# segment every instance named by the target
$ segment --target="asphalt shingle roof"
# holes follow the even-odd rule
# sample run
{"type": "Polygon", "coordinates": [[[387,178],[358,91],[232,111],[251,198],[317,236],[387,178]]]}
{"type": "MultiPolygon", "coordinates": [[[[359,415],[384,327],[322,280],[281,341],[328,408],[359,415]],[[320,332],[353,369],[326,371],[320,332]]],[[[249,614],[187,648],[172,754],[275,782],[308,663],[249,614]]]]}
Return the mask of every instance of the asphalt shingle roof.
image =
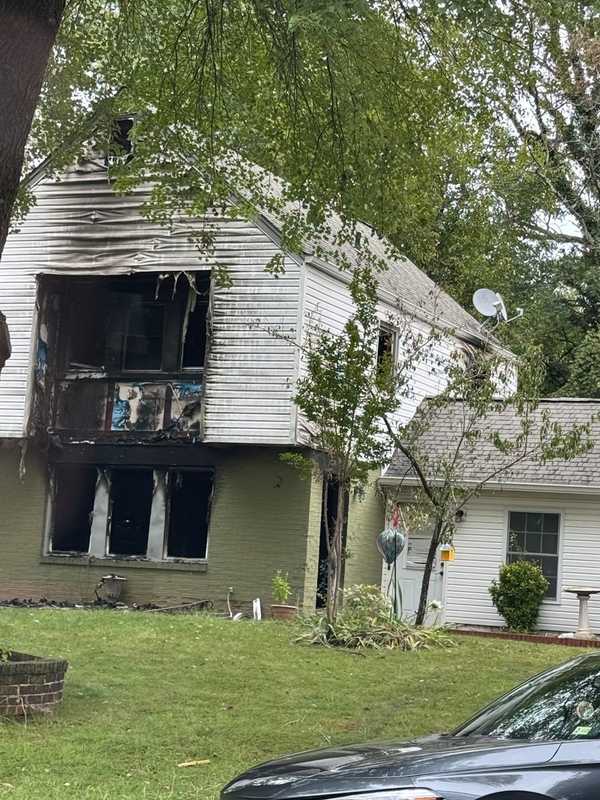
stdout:
{"type": "MultiPolygon", "coordinates": [[[[364,223],[357,223],[357,229],[361,234],[361,239],[378,261],[387,265],[387,270],[378,273],[378,280],[380,287],[394,295],[396,305],[400,309],[408,305],[417,313],[443,324],[449,325],[457,330],[470,333],[478,338],[482,337],[481,324],[447,293],[442,289],[411,261],[392,248],[389,243],[364,223]]],[[[361,258],[360,249],[344,243],[341,250],[352,266],[358,266],[361,258]]],[[[328,219],[328,223],[333,230],[342,223],[336,215],[331,215],[328,219]]]]}
{"type": "MultiPolygon", "coordinates": [[[[528,456],[495,481],[503,485],[522,484],[556,487],[580,487],[584,489],[600,488],[600,420],[593,418],[600,413],[600,400],[572,398],[554,398],[541,401],[535,413],[531,440],[534,441],[542,413],[547,411],[551,421],[559,423],[566,432],[574,425],[590,424],[590,432],[594,447],[570,460],[553,460],[542,464],[539,458],[528,456]]],[[[428,454],[430,477],[435,477],[435,466],[454,453],[458,439],[463,429],[464,405],[462,401],[455,401],[435,415],[420,440],[420,449],[428,454]]],[[[512,458],[500,453],[489,437],[484,434],[473,443],[462,444],[459,473],[464,482],[478,481],[506,463],[512,458]]],[[[521,430],[520,419],[511,406],[503,410],[489,414],[478,428],[488,434],[498,432],[501,436],[514,439],[521,430]]],[[[383,477],[384,481],[415,477],[404,454],[397,451],[383,477]]]]}
{"type": "MultiPolygon", "coordinates": [[[[387,239],[381,236],[368,224],[358,221],[355,226],[360,239],[356,247],[344,237],[344,226],[341,217],[333,211],[326,216],[327,239],[315,235],[304,243],[307,250],[329,253],[324,260],[336,267],[336,253],[340,254],[351,269],[360,266],[365,249],[380,263],[385,263],[387,269],[378,273],[379,284],[382,289],[393,294],[398,309],[412,312],[425,319],[430,319],[443,327],[451,328],[459,336],[463,334],[496,345],[500,343],[486,330],[485,335],[480,322],[469,313],[410,260],[398,252],[387,239]]],[[[267,190],[278,199],[283,199],[285,182],[278,177],[256,166],[256,174],[261,176],[267,190]]],[[[277,228],[281,228],[281,221],[275,212],[260,209],[264,216],[277,228]]],[[[285,213],[292,215],[304,213],[298,203],[284,202],[285,213]]]]}

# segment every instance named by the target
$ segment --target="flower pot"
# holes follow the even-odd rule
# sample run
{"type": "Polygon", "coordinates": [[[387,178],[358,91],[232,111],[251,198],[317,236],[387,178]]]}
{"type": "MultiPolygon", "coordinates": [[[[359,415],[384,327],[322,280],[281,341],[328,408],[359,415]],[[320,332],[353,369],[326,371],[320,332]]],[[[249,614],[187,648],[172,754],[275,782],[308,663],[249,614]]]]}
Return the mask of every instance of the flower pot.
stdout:
{"type": "Polygon", "coordinates": [[[63,659],[51,659],[10,651],[5,659],[0,660],[0,716],[24,717],[33,713],[51,713],[60,705],[63,696],[64,679],[69,663],[63,659]]]}
{"type": "Polygon", "coordinates": [[[124,577],[116,575],[107,575],[102,577],[97,585],[95,592],[98,600],[110,603],[117,603],[120,598],[127,579],[124,577]]]}
{"type": "Polygon", "coordinates": [[[278,620],[289,621],[293,620],[297,615],[299,607],[285,604],[271,604],[271,617],[278,620]]]}

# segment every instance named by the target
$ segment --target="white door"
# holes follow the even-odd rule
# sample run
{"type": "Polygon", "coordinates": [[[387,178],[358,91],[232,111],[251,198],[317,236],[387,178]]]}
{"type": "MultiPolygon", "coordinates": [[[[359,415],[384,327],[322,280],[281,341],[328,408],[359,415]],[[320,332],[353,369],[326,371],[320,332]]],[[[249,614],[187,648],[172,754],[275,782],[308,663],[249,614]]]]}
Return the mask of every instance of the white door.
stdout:
{"type": "MultiPolygon", "coordinates": [[[[409,535],[406,547],[398,559],[394,576],[394,565],[389,571],[384,564],[383,587],[393,599],[394,577],[396,578],[402,606],[402,617],[409,621],[414,620],[418,607],[422,581],[427,555],[431,541],[431,533],[425,529],[409,535]]],[[[441,610],[429,610],[426,621],[427,625],[441,624],[443,620],[443,604],[444,584],[443,565],[437,552],[431,577],[428,595],[428,603],[435,601],[441,605],[441,610]]]]}

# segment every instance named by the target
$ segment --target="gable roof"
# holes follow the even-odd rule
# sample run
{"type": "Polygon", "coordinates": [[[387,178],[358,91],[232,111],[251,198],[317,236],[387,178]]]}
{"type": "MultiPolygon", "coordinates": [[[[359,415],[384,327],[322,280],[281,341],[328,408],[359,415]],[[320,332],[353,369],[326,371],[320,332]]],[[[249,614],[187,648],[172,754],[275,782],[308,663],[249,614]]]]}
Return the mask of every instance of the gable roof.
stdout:
{"type": "MultiPolygon", "coordinates": [[[[340,278],[350,280],[349,271],[335,268],[336,251],[351,268],[359,267],[364,260],[364,250],[379,263],[385,264],[387,269],[379,272],[377,276],[380,290],[401,311],[413,314],[427,322],[431,322],[453,331],[458,337],[474,343],[487,344],[504,351],[505,355],[512,355],[490,332],[483,329],[481,323],[467,311],[411,261],[400,253],[385,237],[380,236],[373,227],[361,221],[355,223],[360,245],[353,245],[344,234],[344,224],[338,213],[332,211],[327,215],[325,225],[328,231],[328,241],[317,233],[304,240],[304,255],[310,257],[315,253],[325,253],[315,261],[322,266],[326,264],[333,268],[340,278]],[[334,251],[331,242],[336,242],[334,251]]],[[[304,214],[301,204],[283,200],[285,192],[285,181],[257,166],[253,172],[266,189],[283,204],[284,214],[304,214]]],[[[280,235],[283,222],[271,211],[259,209],[259,214],[280,235]]]]}
{"type": "MultiPolygon", "coordinates": [[[[533,437],[537,431],[542,412],[547,412],[551,421],[560,424],[566,432],[574,425],[589,424],[593,448],[570,460],[555,460],[544,463],[533,457],[526,458],[486,486],[505,488],[558,491],[600,491],[600,420],[591,418],[600,413],[600,400],[580,398],[551,398],[542,400],[534,413],[533,437]]],[[[435,465],[454,452],[463,428],[461,422],[464,412],[464,402],[457,400],[436,413],[421,438],[420,445],[430,459],[429,476],[435,480],[435,465]]],[[[461,447],[460,475],[465,484],[475,484],[511,459],[496,448],[490,438],[484,435],[471,444],[466,443],[461,447]]],[[[521,430],[520,420],[511,406],[502,410],[488,414],[481,426],[486,434],[497,432],[502,436],[513,440],[521,430]]],[[[383,485],[397,485],[403,482],[414,486],[416,477],[406,457],[397,450],[381,481],[383,485]]]]}
{"type": "MultiPolygon", "coordinates": [[[[377,260],[386,264],[387,270],[378,273],[379,288],[392,295],[394,304],[401,310],[412,312],[418,317],[455,329],[457,334],[466,334],[476,340],[490,339],[489,333],[484,337],[481,324],[444,290],[440,287],[409,259],[392,249],[390,244],[368,225],[358,222],[357,229],[369,250],[377,260]]],[[[352,267],[358,267],[362,258],[359,249],[348,244],[341,248],[352,267]]],[[[341,220],[333,214],[329,221],[331,225],[339,224],[341,229],[341,220]]]]}

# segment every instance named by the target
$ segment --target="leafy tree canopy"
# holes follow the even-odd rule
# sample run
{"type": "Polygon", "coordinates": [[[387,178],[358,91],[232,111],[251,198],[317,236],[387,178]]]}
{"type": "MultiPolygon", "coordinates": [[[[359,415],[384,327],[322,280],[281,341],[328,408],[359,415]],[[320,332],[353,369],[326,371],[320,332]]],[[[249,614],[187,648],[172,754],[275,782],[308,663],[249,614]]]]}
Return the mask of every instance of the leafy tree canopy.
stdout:
{"type": "MultiPolygon", "coordinates": [[[[57,149],[56,166],[73,155],[65,146],[82,127],[88,110],[123,87],[111,110],[136,113],[136,156],[120,176],[123,189],[150,172],[160,179],[151,211],[167,215],[185,206],[199,212],[230,198],[234,186],[250,204],[274,202],[249,164],[256,164],[286,179],[285,199],[302,200],[308,211],[307,224],[323,223],[325,208],[333,207],[346,219],[364,219],[392,238],[397,245],[424,266],[433,263],[438,245],[441,213],[474,168],[489,118],[485,105],[477,109],[462,99],[459,85],[421,30],[413,26],[410,13],[394,2],[343,0],[282,2],[278,0],[220,0],[126,1],[85,0],[68,6],[51,62],[30,144],[30,158],[36,160],[57,149]]],[[[444,21],[440,15],[428,21],[427,37],[434,37],[444,21]]],[[[300,233],[288,218],[289,236],[299,238],[300,233]]],[[[469,214],[461,223],[469,228],[469,214]]]]}
{"type": "Polygon", "coordinates": [[[600,305],[597,262],[600,237],[600,180],[598,172],[599,13],[594,2],[546,0],[406,0],[205,0],[72,0],[66,7],[29,142],[28,159],[31,166],[52,152],[56,168],[69,161],[89,132],[90,108],[107,124],[96,134],[107,139],[110,115],[135,112],[136,156],[126,167],[116,168],[122,189],[151,174],[159,180],[150,213],[167,217],[184,207],[199,213],[230,200],[234,187],[247,207],[276,205],[290,245],[301,240],[305,225],[323,225],[325,210],[334,207],[345,220],[367,220],[468,307],[473,289],[486,284],[502,292],[510,307],[524,306],[526,318],[499,333],[519,352],[532,340],[543,341],[547,368],[546,392],[569,384],[570,365],[586,331],[595,325],[600,305]],[[285,178],[276,203],[253,163],[285,178]],[[303,216],[284,212],[290,199],[303,202],[303,216]]]}

